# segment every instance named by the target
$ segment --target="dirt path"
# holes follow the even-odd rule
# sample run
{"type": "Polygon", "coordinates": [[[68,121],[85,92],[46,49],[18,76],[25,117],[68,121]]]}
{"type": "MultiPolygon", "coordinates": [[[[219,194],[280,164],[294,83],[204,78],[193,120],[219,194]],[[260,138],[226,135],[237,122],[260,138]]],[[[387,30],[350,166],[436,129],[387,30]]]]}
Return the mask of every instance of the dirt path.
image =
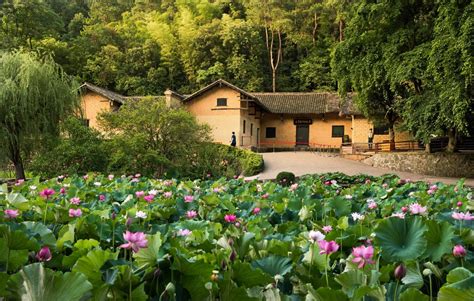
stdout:
{"type": "MultiPolygon", "coordinates": [[[[454,184],[460,179],[456,178],[437,177],[406,172],[401,172],[385,169],[373,167],[360,162],[337,157],[332,157],[310,152],[278,152],[274,153],[263,153],[265,164],[265,170],[260,174],[252,177],[248,177],[248,179],[258,178],[263,180],[270,179],[274,179],[279,172],[284,171],[292,172],[297,176],[308,174],[332,172],[341,172],[349,175],[366,174],[374,176],[378,176],[389,173],[396,174],[402,178],[408,178],[414,180],[419,180],[433,182],[442,182],[448,184],[454,184]]],[[[470,178],[465,181],[466,185],[474,186],[474,178],[470,178]]]]}

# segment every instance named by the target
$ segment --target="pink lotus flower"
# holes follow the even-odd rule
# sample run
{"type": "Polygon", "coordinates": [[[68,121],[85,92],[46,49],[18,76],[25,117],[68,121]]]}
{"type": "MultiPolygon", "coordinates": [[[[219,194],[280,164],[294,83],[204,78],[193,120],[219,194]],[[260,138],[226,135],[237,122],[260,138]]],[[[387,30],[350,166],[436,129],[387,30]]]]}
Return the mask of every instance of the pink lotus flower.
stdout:
{"type": "Polygon", "coordinates": [[[365,184],[371,184],[371,180],[370,179],[366,179],[365,182],[365,184]]]}
{"type": "Polygon", "coordinates": [[[319,231],[310,230],[312,231],[309,231],[308,235],[310,242],[314,243],[318,241],[324,240],[325,237],[326,236],[319,231]]]}
{"type": "Polygon", "coordinates": [[[51,251],[50,251],[49,247],[45,246],[44,245],[36,255],[37,260],[44,262],[45,261],[50,261],[52,257],[51,251]]]}
{"type": "Polygon", "coordinates": [[[173,181],[171,180],[166,180],[163,182],[164,186],[167,186],[168,187],[173,185],[173,181]]]}
{"type": "Polygon", "coordinates": [[[86,180],[90,177],[88,175],[84,175],[83,178],[85,180],[86,180]]]}
{"type": "Polygon", "coordinates": [[[196,217],[197,216],[197,212],[193,210],[188,211],[186,212],[186,216],[188,219],[192,219],[196,217]]]}
{"type": "Polygon", "coordinates": [[[421,205],[417,203],[412,203],[414,204],[410,204],[409,207],[411,214],[418,214],[422,215],[426,213],[427,211],[427,207],[425,206],[421,206],[421,205]]]}
{"type": "Polygon", "coordinates": [[[80,208],[76,209],[71,209],[73,208],[69,209],[69,216],[72,217],[78,217],[82,216],[82,212],[80,208]]]}
{"type": "Polygon", "coordinates": [[[322,226],[322,230],[326,233],[328,233],[332,231],[333,230],[332,226],[328,225],[323,227],[322,226]]]}
{"type": "Polygon", "coordinates": [[[458,206],[456,207],[460,207],[464,204],[460,201],[458,201],[456,205],[458,206]]]}
{"type": "Polygon", "coordinates": [[[138,173],[134,175],[135,178],[139,178],[142,176],[140,175],[142,174],[138,173]]]}
{"type": "Polygon", "coordinates": [[[133,178],[133,180],[132,178],[130,182],[132,183],[136,183],[140,181],[138,178],[133,178]]]}
{"type": "Polygon", "coordinates": [[[404,213],[408,212],[408,208],[404,206],[401,208],[402,213],[403,212],[404,213]]]}
{"type": "Polygon", "coordinates": [[[372,210],[377,208],[377,203],[373,202],[369,202],[371,203],[368,203],[368,208],[372,210]]]}
{"type": "Polygon", "coordinates": [[[43,190],[38,194],[45,199],[49,199],[50,196],[54,195],[55,191],[52,189],[45,189],[43,190]]]}
{"type": "Polygon", "coordinates": [[[213,189],[214,194],[215,193],[219,193],[221,190],[221,189],[217,187],[213,189]]]}
{"type": "Polygon", "coordinates": [[[236,220],[236,216],[233,214],[227,214],[226,216],[225,214],[224,220],[229,223],[234,223],[236,220]]]}
{"type": "Polygon", "coordinates": [[[111,175],[108,175],[108,178],[111,182],[114,178],[114,175],[113,174],[109,174],[111,175]]]}
{"type": "Polygon", "coordinates": [[[268,199],[269,195],[269,193],[266,193],[262,195],[261,198],[264,199],[268,199]]]}
{"type": "Polygon", "coordinates": [[[172,196],[172,192],[171,192],[167,191],[169,192],[164,192],[163,195],[165,198],[171,198],[172,196]]]}
{"type": "Polygon", "coordinates": [[[193,233],[191,232],[193,231],[191,231],[187,229],[180,229],[179,231],[178,229],[177,235],[180,236],[187,236],[193,233]]]}
{"type": "Polygon", "coordinates": [[[388,184],[387,183],[383,183],[382,186],[385,190],[388,186],[388,184]]]}
{"type": "Polygon", "coordinates": [[[70,199],[70,203],[75,205],[79,205],[81,202],[79,197],[74,197],[70,199]]]}
{"type": "Polygon", "coordinates": [[[19,212],[18,210],[10,209],[6,209],[5,211],[4,209],[5,216],[6,218],[13,219],[19,216],[19,212]]]}
{"type": "Polygon", "coordinates": [[[144,195],[144,199],[147,203],[151,203],[153,201],[154,197],[154,195],[150,194],[145,196],[144,195]]]}
{"type": "Polygon", "coordinates": [[[144,233],[142,232],[130,232],[127,230],[123,235],[124,240],[128,242],[119,246],[120,248],[131,249],[136,253],[142,248],[146,248],[148,242],[144,233]]]}
{"type": "Polygon", "coordinates": [[[184,201],[185,203],[189,203],[193,202],[194,198],[192,195],[185,195],[184,197],[184,201]]]}
{"type": "Polygon", "coordinates": [[[15,186],[19,186],[23,184],[25,180],[23,179],[18,179],[15,184],[15,186]]]}
{"type": "Polygon", "coordinates": [[[101,201],[105,201],[106,197],[106,196],[102,194],[100,195],[99,196],[99,200],[101,201]]]}
{"type": "Polygon", "coordinates": [[[295,191],[298,187],[299,186],[298,183],[294,183],[296,184],[292,184],[289,189],[291,191],[295,191]]]}
{"type": "Polygon", "coordinates": [[[66,190],[63,186],[61,189],[60,187],[60,194],[66,194],[66,190]]]}
{"type": "Polygon", "coordinates": [[[466,256],[467,252],[463,246],[461,245],[455,245],[453,249],[453,255],[456,257],[462,257],[466,256]]]}
{"type": "Polygon", "coordinates": [[[331,183],[328,179],[328,181],[325,181],[324,184],[327,185],[331,185],[331,183]]]}
{"type": "Polygon", "coordinates": [[[471,215],[470,212],[463,213],[461,212],[453,212],[452,215],[453,218],[457,220],[465,220],[467,221],[474,220],[474,216],[471,215]]]}
{"type": "Polygon", "coordinates": [[[329,256],[331,254],[335,252],[339,249],[339,245],[334,241],[319,240],[318,243],[320,250],[320,254],[325,254],[329,256]]]}
{"type": "Polygon", "coordinates": [[[368,246],[368,247],[364,246],[361,246],[353,248],[352,254],[354,257],[352,261],[354,263],[358,263],[358,267],[359,269],[363,268],[366,264],[373,264],[374,262],[372,259],[374,252],[374,250],[372,246],[368,246]]]}
{"type": "Polygon", "coordinates": [[[252,213],[256,215],[260,213],[259,212],[261,211],[261,208],[257,207],[255,207],[252,212],[252,213]]]}
{"type": "Polygon", "coordinates": [[[145,192],[143,191],[136,191],[135,194],[137,198],[143,198],[145,194],[145,192]]]}
{"type": "Polygon", "coordinates": [[[402,219],[406,218],[405,217],[405,213],[401,212],[397,213],[394,213],[390,216],[395,217],[402,219]]]}

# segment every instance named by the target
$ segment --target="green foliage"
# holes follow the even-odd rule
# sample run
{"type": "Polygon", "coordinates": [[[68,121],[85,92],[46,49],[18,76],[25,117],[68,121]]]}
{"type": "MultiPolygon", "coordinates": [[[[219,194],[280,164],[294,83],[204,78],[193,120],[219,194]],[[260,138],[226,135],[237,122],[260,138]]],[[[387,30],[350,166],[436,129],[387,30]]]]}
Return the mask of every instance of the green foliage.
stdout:
{"type": "Polygon", "coordinates": [[[300,177],[296,191],[272,181],[247,181],[243,179],[167,180],[136,176],[114,177],[90,173],[87,178],[76,176],[56,177],[43,182],[37,178],[12,187],[12,192],[0,191],[0,210],[13,209],[9,196],[13,194],[22,196],[28,206],[22,206],[16,218],[1,218],[0,233],[0,297],[11,299],[100,300],[113,296],[118,300],[132,299],[140,300],[165,298],[179,300],[198,299],[218,296],[223,300],[303,299],[308,300],[426,300],[428,294],[442,300],[472,300],[472,252],[470,226],[467,222],[460,228],[457,220],[451,218],[452,209],[459,199],[466,200],[457,210],[467,212],[472,189],[459,183],[455,186],[438,184],[438,190],[431,195],[426,193],[430,186],[423,182],[404,183],[394,176],[368,177],[364,175],[350,176],[337,173],[300,177]],[[322,231],[323,226],[331,226],[333,230],[324,233],[326,241],[337,241],[339,249],[329,256],[320,253],[319,243],[309,237],[309,231],[322,231]],[[373,248],[373,256],[367,252],[364,267],[359,269],[353,261],[356,256],[355,248],[365,244],[366,238],[359,238],[369,231],[372,226],[376,235],[369,246],[373,248]],[[416,201],[426,202],[430,205],[423,216],[387,217],[416,201]],[[147,242],[137,253],[124,248],[126,230],[133,232],[144,232],[147,242]],[[331,200],[341,200],[350,205],[350,212],[364,213],[365,219],[348,222],[346,205],[336,206],[331,200]],[[455,257],[448,248],[447,241],[463,245],[467,252],[464,258],[455,257]],[[45,245],[51,250],[51,260],[38,263],[37,253],[45,245]],[[394,280],[394,270],[403,261],[407,273],[399,280],[394,280]],[[50,187],[57,192],[46,201],[37,192],[50,187]],[[139,191],[149,194],[157,192],[150,204],[135,194],[139,191]],[[81,207],[82,217],[70,217],[67,210],[81,207]],[[367,211],[367,198],[377,202],[378,208],[367,211]],[[70,204],[71,197],[80,197],[80,205],[70,204]],[[303,206],[309,214],[302,220],[301,213],[303,206]],[[138,210],[147,214],[146,218],[137,217],[138,210]],[[198,214],[191,219],[187,213],[192,210],[198,214]],[[235,214],[236,221],[230,220],[228,214],[235,214]],[[98,201],[98,195],[105,195],[105,200],[98,201]],[[425,252],[427,248],[433,249],[432,253],[425,252]],[[192,201],[184,197],[193,195],[192,201]],[[436,239],[433,235],[446,237],[436,239]]]}
{"type": "Polygon", "coordinates": [[[278,174],[276,178],[277,183],[278,183],[284,186],[288,186],[294,183],[295,183],[295,176],[293,173],[289,172],[285,172],[283,171],[278,174]]]}
{"type": "Polygon", "coordinates": [[[382,257],[388,261],[404,261],[416,259],[421,256],[426,249],[427,242],[424,236],[425,232],[427,229],[421,218],[411,218],[401,219],[393,217],[381,221],[375,231],[376,236],[375,239],[382,247],[382,257]]]}
{"type": "Polygon", "coordinates": [[[78,106],[78,99],[72,79],[62,72],[59,66],[49,58],[40,60],[36,55],[18,52],[0,54],[0,150],[0,154],[5,154],[8,159],[15,165],[17,178],[25,178],[22,156],[29,151],[35,150],[46,138],[59,135],[59,123],[78,106]]]}
{"type": "Polygon", "coordinates": [[[14,275],[9,280],[10,285],[8,288],[14,297],[24,300],[81,300],[92,288],[91,284],[83,274],[70,272],[65,273],[55,272],[51,269],[47,269],[40,263],[35,263],[24,267],[21,271],[14,275]]]}
{"type": "Polygon", "coordinates": [[[29,168],[33,173],[45,177],[52,177],[63,174],[85,174],[89,172],[106,172],[107,164],[111,152],[106,149],[106,144],[101,135],[98,131],[92,128],[84,126],[81,120],[74,118],[68,118],[62,125],[61,131],[63,138],[56,142],[50,143],[53,145],[44,145],[39,154],[35,156],[29,168]]]}

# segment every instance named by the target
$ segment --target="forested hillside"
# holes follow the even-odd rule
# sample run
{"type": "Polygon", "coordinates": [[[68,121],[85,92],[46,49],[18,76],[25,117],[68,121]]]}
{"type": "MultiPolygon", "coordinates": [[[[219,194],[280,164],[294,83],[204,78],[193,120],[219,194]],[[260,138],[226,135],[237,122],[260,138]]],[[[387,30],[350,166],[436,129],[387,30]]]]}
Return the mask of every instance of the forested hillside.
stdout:
{"type": "Polygon", "coordinates": [[[97,0],[8,0],[0,2],[0,47],[6,51],[20,48],[46,55],[51,54],[67,73],[106,88],[128,95],[162,94],[167,87],[188,94],[218,78],[223,78],[249,91],[306,91],[337,90],[342,94],[353,91],[357,93],[357,105],[364,114],[378,123],[384,123],[391,128],[400,121],[417,137],[426,141],[434,134],[450,135],[451,149],[458,136],[470,135],[473,131],[474,5],[472,0],[452,1],[400,0],[382,1],[360,0],[97,0]]]}
{"type": "Polygon", "coordinates": [[[272,75],[275,74],[275,89],[281,91],[336,90],[336,82],[331,75],[330,54],[335,45],[344,38],[343,30],[352,6],[343,7],[346,1],[316,1],[312,0],[296,1],[225,0],[210,1],[194,0],[163,1],[93,0],[24,0],[19,1],[5,1],[2,8],[1,47],[8,49],[21,47],[30,48],[36,51],[53,53],[55,60],[63,66],[66,72],[79,76],[83,79],[125,94],[160,94],[169,87],[185,92],[189,92],[218,78],[224,78],[239,86],[252,91],[272,91],[272,75]]]}

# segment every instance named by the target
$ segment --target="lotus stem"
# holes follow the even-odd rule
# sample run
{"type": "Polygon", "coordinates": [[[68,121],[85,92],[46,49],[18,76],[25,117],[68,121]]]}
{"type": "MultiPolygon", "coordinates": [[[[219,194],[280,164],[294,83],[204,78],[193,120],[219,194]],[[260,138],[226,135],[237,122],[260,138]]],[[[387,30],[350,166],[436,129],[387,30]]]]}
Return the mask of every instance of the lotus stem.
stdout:
{"type": "Polygon", "coordinates": [[[432,278],[430,273],[429,277],[429,281],[430,293],[430,301],[434,300],[433,299],[432,288],[432,278]]]}
{"type": "Polygon", "coordinates": [[[326,260],[325,271],[325,275],[327,287],[329,287],[328,276],[328,269],[329,261],[329,257],[326,253],[326,260]]]}
{"type": "Polygon", "coordinates": [[[399,280],[397,280],[394,294],[394,300],[397,301],[398,299],[397,293],[399,284],[399,280]]]}
{"type": "Polygon", "coordinates": [[[47,198],[45,202],[45,207],[43,220],[43,224],[46,225],[47,209],[48,205],[47,200],[47,198]]]}
{"type": "Polygon", "coordinates": [[[129,253],[130,262],[129,279],[129,300],[132,301],[132,251],[130,248],[130,255],[129,253]]]}

